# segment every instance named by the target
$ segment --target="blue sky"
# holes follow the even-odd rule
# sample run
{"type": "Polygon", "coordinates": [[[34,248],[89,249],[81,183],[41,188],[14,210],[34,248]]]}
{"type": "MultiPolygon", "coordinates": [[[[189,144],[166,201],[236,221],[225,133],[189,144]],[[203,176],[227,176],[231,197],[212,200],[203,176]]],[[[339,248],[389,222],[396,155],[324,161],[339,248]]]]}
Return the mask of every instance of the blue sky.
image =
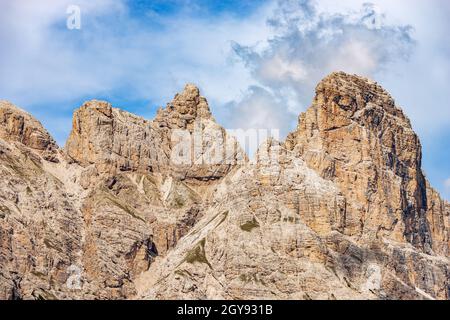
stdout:
{"type": "Polygon", "coordinates": [[[107,100],[116,106],[149,118],[153,117],[157,107],[166,103],[188,82],[196,83],[208,99],[217,120],[227,128],[278,128],[285,134],[294,128],[299,113],[307,108],[312,99],[316,83],[330,71],[341,70],[374,78],[391,93],[409,116],[422,141],[425,172],[432,183],[446,198],[450,199],[450,49],[449,29],[450,3],[446,0],[347,0],[343,1],[327,0],[227,0],[223,1],[193,0],[144,1],[120,0],[0,0],[0,99],[8,100],[33,113],[48,129],[62,146],[71,128],[71,113],[85,101],[93,98],[107,100]],[[81,30],[66,29],[67,7],[73,3],[81,9],[81,30]]]}
{"type": "Polygon", "coordinates": [[[136,16],[140,16],[147,11],[153,11],[162,15],[169,15],[188,10],[196,14],[206,14],[210,16],[212,15],[216,16],[225,13],[243,17],[250,14],[265,2],[264,0],[220,0],[222,1],[206,0],[189,1],[179,0],[158,0],[154,1],[142,0],[129,0],[127,3],[131,10],[132,15],[136,16]]]}

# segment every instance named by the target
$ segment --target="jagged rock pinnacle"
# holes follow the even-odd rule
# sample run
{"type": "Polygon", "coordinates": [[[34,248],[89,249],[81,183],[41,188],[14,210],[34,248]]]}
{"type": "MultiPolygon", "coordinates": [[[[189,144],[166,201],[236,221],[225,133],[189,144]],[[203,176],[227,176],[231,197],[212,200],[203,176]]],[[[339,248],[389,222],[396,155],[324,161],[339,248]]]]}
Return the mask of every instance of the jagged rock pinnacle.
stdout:
{"type": "Polygon", "coordinates": [[[192,129],[195,120],[213,120],[207,100],[200,95],[200,90],[194,84],[187,84],[182,92],[175,95],[174,99],[171,102],[167,104],[166,108],[159,110],[155,119],[156,122],[162,127],[167,127],[173,129],[177,128],[180,129],[192,129]]]}

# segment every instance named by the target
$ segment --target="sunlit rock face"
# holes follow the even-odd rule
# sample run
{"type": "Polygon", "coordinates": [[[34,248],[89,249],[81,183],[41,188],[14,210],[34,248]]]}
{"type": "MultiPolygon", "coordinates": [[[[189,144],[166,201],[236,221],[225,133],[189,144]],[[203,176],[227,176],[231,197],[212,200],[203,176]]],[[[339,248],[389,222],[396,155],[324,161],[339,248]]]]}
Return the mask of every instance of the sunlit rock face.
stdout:
{"type": "MultiPolygon", "coordinates": [[[[427,253],[433,252],[433,244],[430,226],[427,217],[428,206],[427,195],[427,184],[421,169],[421,146],[418,138],[412,129],[409,121],[388,93],[376,83],[366,79],[341,73],[335,73],[326,78],[317,86],[316,95],[311,108],[300,116],[297,130],[288,138],[287,145],[323,177],[336,183],[345,195],[348,202],[343,232],[347,235],[371,241],[380,237],[387,237],[395,241],[406,241],[427,253]]],[[[447,225],[441,224],[436,230],[439,234],[447,225]]],[[[437,243],[436,250],[441,246],[437,243]]]]}
{"type": "Polygon", "coordinates": [[[0,104],[0,299],[217,299],[449,299],[449,223],[450,207],[428,183],[421,169],[421,145],[407,118],[388,93],[372,80],[335,72],[318,84],[312,106],[300,116],[297,129],[282,143],[271,139],[261,145],[254,161],[249,161],[239,145],[213,118],[206,100],[195,86],[190,84],[150,121],[113,107],[107,102],[91,100],[74,112],[72,130],[65,147],[61,149],[36,119],[6,101],[0,104]]]}

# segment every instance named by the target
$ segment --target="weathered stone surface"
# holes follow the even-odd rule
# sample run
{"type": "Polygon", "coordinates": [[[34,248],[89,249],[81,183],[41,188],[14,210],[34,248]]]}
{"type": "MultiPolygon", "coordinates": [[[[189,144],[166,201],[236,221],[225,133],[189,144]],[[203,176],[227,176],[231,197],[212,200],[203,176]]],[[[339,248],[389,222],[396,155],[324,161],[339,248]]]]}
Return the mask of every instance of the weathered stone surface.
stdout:
{"type": "MultiPolygon", "coordinates": [[[[334,73],[325,79],[318,85],[313,105],[300,116],[297,131],[290,135],[286,145],[293,150],[324,178],[336,183],[347,199],[347,206],[344,233],[357,239],[369,241],[382,237],[388,237],[399,242],[406,241],[428,253],[433,251],[432,233],[427,218],[428,209],[426,180],[421,170],[421,145],[407,118],[388,93],[376,83],[366,79],[342,73],[334,73]]],[[[445,233],[446,224],[435,225],[435,232],[445,233]]]]}
{"type": "Polygon", "coordinates": [[[256,163],[249,162],[237,143],[213,118],[206,100],[195,86],[189,85],[150,121],[112,107],[109,103],[95,100],[87,102],[74,113],[73,128],[64,150],[60,150],[45,129],[27,113],[6,102],[0,104],[0,275],[0,299],[122,299],[126,298],[187,299],[446,299],[450,299],[449,225],[450,207],[429,184],[422,173],[420,143],[407,118],[388,93],[371,80],[336,72],[319,83],[313,105],[300,117],[298,128],[283,142],[269,140],[260,147],[256,163]]]}
{"type": "MultiPolygon", "coordinates": [[[[20,229],[12,219],[10,199],[21,195],[4,176],[1,191],[5,193],[1,198],[2,240],[5,259],[13,263],[2,263],[3,287],[1,298],[37,298],[29,271],[15,268],[17,264],[24,260],[42,256],[52,260],[52,250],[61,251],[67,255],[74,251],[75,258],[65,256],[63,261],[58,261],[58,280],[53,279],[51,264],[43,277],[39,295],[45,298],[125,298],[135,294],[134,280],[141,272],[146,271],[156,256],[166,254],[195,224],[202,216],[209,186],[233,168],[232,164],[203,165],[196,166],[171,163],[172,130],[188,128],[182,127],[165,128],[157,121],[149,121],[112,107],[109,103],[95,100],[86,103],[74,114],[72,131],[58,165],[44,160],[45,152],[57,148],[52,139],[39,123],[26,113],[9,104],[0,110],[5,114],[1,129],[3,163],[12,181],[20,180],[24,189],[39,192],[36,198],[23,196],[31,208],[13,210],[18,219],[26,219],[30,216],[39,221],[50,215],[56,220],[52,233],[42,226],[38,234],[32,232],[32,228],[24,228],[24,235],[19,234],[20,229]],[[19,250],[14,242],[23,241],[34,243],[48,238],[45,246],[36,251],[29,248],[19,250]],[[72,236],[76,238],[76,249],[66,249],[64,234],[56,230],[74,228],[72,236]],[[81,289],[69,290],[67,284],[74,272],[79,272],[81,289]],[[40,197],[56,198],[49,208],[40,197]],[[28,136],[39,135],[45,143],[38,144],[28,136]],[[56,180],[58,189],[50,187],[44,179],[56,180]],[[76,224],[76,228],[66,225],[66,220],[76,224]]],[[[194,108],[192,122],[203,126],[202,132],[217,131],[225,136],[225,131],[207,113],[209,109],[204,98],[200,97],[198,89],[188,85],[184,91],[175,97],[173,105],[194,108]]],[[[168,117],[177,118],[180,114],[175,110],[168,113],[168,117]]],[[[206,153],[211,145],[205,144],[202,152],[206,153]]]]}
{"type": "Polygon", "coordinates": [[[436,190],[432,188],[428,182],[427,183],[427,220],[432,234],[433,248],[434,251],[448,257],[450,253],[450,206],[448,202],[442,199],[436,190]]]}
{"type": "Polygon", "coordinates": [[[194,131],[195,120],[214,120],[210,111],[206,98],[202,97],[198,88],[191,84],[187,84],[182,92],[176,95],[171,103],[168,103],[165,109],[160,108],[156,116],[155,121],[160,128],[179,129],[187,129],[191,131],[194,131]]]}
{"type": "MultiPolygon", "coordinates": [[[[177,245],[166,257],[158,260],[136,280],[139,298],[156,299],[369,299],[448,299],[449,262],[447,257],[427,255],[406,242],[398,243],[382,237],[361,244],[343,233],[347,203],[343,195],[335,184],[322,178],[293,153],[281,147],[279,162],[275,164],[268,162],[255,166],[248,164],[230,175],[218,186],[211,206],[203,218],[177,245]]],[[[272,141],[270,148],[279,148],[272,141]]]]}
{"type": "Polygon", "coordinates": [[[65,285],[65,281],[69,275],[68,270],[69,266],[80,263],[81,254],[83,221],[63,183],[49,172],[44,169],[43,160],[37,155],[26,149],[19,148],[0,139],[0,299],[68,298],[71,294],[65,285]]]}
{"type": "Polygon", "coordinates": [[[93,164],[100,173],[113,174],[119,171],[131,171],[152,172],[162,166],[169,166],[169,149],[164,150],[164,146],[168,146],[168,141],[161,136],[158,131],[152,129],[152,123],[144,119],[118,109],[112,108],[110,104],[106,102],[93,100],[85,103],[80,109],[75,112],[73,119],[73,127],[65,148],[69,157],[84,167],[93,164]]]}
{"type": "Polygon", "coordinates": [[[208,181],[220,179],[229,172],[237,161],[245,158],[235,139],[227,135],[225,130],[215,122],[211,115],[206,99],[200,96],[199,89],[192,85],[187,85],[182,93],[176,95],[173,101],[164,109],[160,109],[154,121],[149,121],[118,109],[112,108],[109,103],[95,100],[87,102],[74,114],[72,131],[66,145],[66,150],[69,157],[84,167],[94,164],[97,172],[101,174],[113,174],[119,171],[133,171],[169,174],[183,180],[191,180],[208,181]],[[223,150],[222,145],[228,145],[229,154],[222,153],[215,162],[215,150],[223,150]],[[184,143],[189,148],[179,148],[180,142],[184,143]],[[176,156],[180,151],[185,152],[184,156],[176,156]]]}
{"type": "Polygon", "coordinates": [[[6,101],[0,101],[0,139],[11,142],[19,142],[25,146],[37,151],[46,159],[52,161],[58,161],[57,156],[57,151],[58,147],[53,139],[38,121],[26,112],[6,101]]]}

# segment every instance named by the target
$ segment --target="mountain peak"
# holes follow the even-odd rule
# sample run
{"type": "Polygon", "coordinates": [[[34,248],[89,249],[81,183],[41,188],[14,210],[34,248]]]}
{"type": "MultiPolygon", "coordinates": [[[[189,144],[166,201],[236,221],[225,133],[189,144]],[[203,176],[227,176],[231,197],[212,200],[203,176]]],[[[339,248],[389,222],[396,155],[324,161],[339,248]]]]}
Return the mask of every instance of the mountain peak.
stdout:
{"type": "Polygon", "coordinates": [[[207,101],[205,97],[201,96],[199,88],[193,84],[186,84],[183,91],[175,95],[174,99],[163,109],[161,108],[158,112],[155,121],[162,127],[185,129],[191,129],[195,120],[212,120],[213,118],[207,101]]]}
{"type": "Polygon", "coordinates": [[[400,108],[396,107],[395,101],[389,93],[380,85],[376,82],[368,78],[356,75],[353,75],[342,72],[333,72],[322,80],[316,87],[316,95],[314,103],[317,105],[327,105],[330,101],[336,106],[346,111],[346,117],[351,117],[357,111],[373,106],[377,106],[382,108],[386,112],[393,116],[399,117],[406,119],[405,115],[400,108]]]}
{"type": "Polygon", "coordinates": [[[90,109],[94,111],[97,111],[103,114],[108,117],[110,117],[112,113],[112,106],[109,102],[101,100],[91,99],[93,100],[86,101],[81,107],[81,109],[90,109]]]}
{"type": "Polygon", "coordinates": [[[0,139],[11,142],[18,142],[40,153],[44,159],[51,161],[57,161],[56,154],[58,147],[54,140],[40,122],[28,113],[20,108],[7,101],[2,100],[0,103],[0,139]]]}
{"type": "Polygon", "coordinates": [[[361,77],[338,72],[330,75],[319,83],[312,106],[299,117],[299,124],[296,132],[290,135],[286,144],[301,157],[324,178],[335,182],[343,192],[349,202],[346,213],[345,233],[351,236],[359,236],[373,239],[383,235],[397,241],[405,240],[428,253],[446,246],[445,239],[432,243],[428,224],[425,215],[428,209],[426,181],[421,168],[422,149],[419,139],[412,129],[410,122],[386,90],[374,81],[361,77]]]}
{"type": "Polygon", "coordinates": [[[191,83],[187,83],[184,88],[180,95],[182,95],[186,97],[187,98],[195,99],[200,97],[200,90],[196,85],[191,83]]]}

